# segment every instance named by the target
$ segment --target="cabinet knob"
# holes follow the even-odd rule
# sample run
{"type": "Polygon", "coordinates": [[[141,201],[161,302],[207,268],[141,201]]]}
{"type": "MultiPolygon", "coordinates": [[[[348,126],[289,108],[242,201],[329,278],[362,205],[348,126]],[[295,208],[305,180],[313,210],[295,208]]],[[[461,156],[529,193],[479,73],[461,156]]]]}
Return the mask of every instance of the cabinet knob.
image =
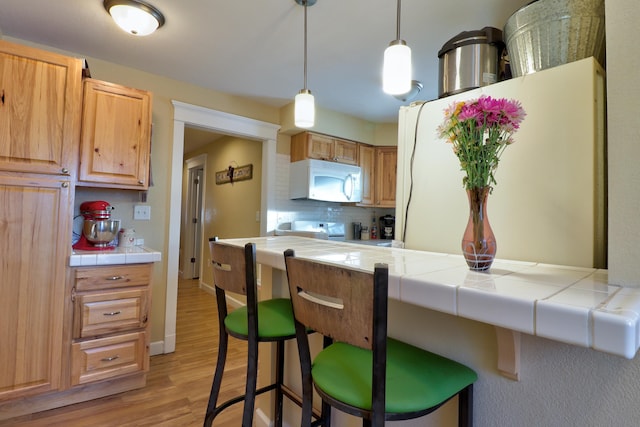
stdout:
{"type": "Polygon", "coordinates": [[[62,188],[67,188],[69,187],[69,183],[67,182],[62,182],[61,185],[62,188]]]}
{"type": "Polygon", "coordinates": [[[144,183],[144,181],[143,180],[139,180],[138,183],[138,184],[143,185],[144,183]]]}
{"type": "Polygon", "coordinates": [[[61,171],[62,174],[67,175],[69,174],[69,170],[66,168],[62,168],[61,171]]]}

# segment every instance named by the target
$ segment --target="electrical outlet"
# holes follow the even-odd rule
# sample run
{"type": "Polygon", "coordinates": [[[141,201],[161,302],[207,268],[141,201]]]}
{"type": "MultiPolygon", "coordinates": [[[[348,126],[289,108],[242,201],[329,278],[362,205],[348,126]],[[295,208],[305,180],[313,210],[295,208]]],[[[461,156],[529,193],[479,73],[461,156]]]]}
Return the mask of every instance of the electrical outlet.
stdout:
{"type": "Polygon", "coordinates": [[[134,220],[150,220],[151,211],[149,205],[135,205],[134,208],[134,220]]]}

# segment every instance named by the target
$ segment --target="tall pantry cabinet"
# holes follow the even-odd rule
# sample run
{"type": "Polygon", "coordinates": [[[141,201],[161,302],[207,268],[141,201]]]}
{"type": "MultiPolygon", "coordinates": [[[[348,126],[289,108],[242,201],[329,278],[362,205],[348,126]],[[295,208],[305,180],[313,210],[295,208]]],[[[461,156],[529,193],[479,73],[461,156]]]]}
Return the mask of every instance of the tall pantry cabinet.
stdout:
{"type": "Polygon", "coordinates": [[[77,172],[82,93],[82,61],[0,40],[0,305],[0,402],[61,389],[68,373],[63,371],[66,264],[71,250],[71,221],[73,213],[73,187],[77,172]]]}

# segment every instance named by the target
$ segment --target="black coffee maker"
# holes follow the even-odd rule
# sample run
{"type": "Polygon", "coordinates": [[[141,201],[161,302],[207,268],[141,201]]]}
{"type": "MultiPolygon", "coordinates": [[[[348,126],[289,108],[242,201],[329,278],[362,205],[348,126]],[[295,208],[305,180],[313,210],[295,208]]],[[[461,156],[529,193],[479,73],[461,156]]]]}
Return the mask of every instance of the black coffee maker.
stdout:
{"type": "Polygon", "coordinates": [[[395,233],[395,216],[390,215],[386,215],[379,218],[379,229],[380,239],[390,240],[394,239],[395,233]]]}

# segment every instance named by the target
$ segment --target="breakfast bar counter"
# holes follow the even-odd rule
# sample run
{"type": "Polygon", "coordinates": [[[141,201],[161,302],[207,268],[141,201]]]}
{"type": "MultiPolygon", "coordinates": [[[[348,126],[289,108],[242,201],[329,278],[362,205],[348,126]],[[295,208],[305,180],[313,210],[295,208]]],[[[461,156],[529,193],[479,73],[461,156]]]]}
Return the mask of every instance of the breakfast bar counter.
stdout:
{"type": "Polygon", "coordinates": [[[270,236],[241,239],[224,239],[225,243],[241,245],[251,242],[256,244],[257,262],[262,265],[285,271],[283,251],[294,248],[296,256],[371,271],[376,263],[386,263],[389,267],[389,297],[402,302],[496,326],[499,352],[498,367],[503,374],[517,379],[519,360],[519,333],[525,333],[633,359],[640,345],[639,327],[640,289],[609,285],[607,270],[504,260],[496,260],[489,272],[474,272],[469,270],[462,256],[389,247],[371,246],[293,236],[270,236]]]}

